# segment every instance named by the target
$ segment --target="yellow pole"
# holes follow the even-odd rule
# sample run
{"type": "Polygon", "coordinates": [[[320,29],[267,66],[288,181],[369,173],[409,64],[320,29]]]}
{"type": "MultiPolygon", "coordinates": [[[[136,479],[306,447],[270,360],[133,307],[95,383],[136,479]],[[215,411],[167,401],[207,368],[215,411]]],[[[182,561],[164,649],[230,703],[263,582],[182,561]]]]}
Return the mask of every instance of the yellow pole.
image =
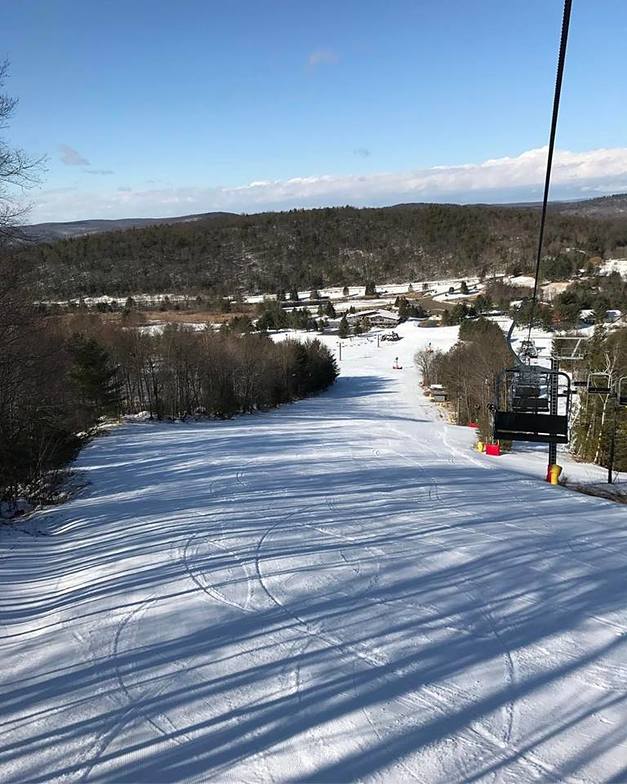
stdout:
{"type": "Polygon", "coordinates": [[[551,485],[559,485],[559,478],[562,472],[562,467],[556,464],[552,464],[549,469],[550,481],[551,485]]]}

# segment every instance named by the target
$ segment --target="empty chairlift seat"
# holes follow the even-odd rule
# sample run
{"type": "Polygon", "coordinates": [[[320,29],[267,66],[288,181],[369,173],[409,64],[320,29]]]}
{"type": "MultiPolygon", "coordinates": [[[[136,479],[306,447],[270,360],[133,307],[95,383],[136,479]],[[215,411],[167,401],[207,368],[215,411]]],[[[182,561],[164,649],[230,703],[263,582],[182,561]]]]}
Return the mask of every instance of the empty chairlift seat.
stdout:
{"type": "Polygon", "coordinates": [[[611,394],[611,375],[606,372],[594,372],[589,374],[587,382],[587,392],[590,394],[611,394]]]}
{"type": "Polygon", "coordinates": [[[549,402],[547,397],[542,396],[540,386],[534,384],[524,383],[515,385],[512,390],[512,411],[522,413],[536,413],[540,411],[549,411],[549,402]]]}
{"type": "Polygon", "coordinates": [[[494,415],[494,440],[500,440],[523,441],[545,443],[559,443],[564,444],[568,443],[568,417],[564,415],[553,415],[545,413],[528,413],[501,411],[496,411],[494,415]]]}
{"type": "Polygon", "coordinates": [[[568,443],[568,418],[570,399],[570,380],[566,374],[528,366],[506,370],[497,380],[496,401],[494,408],[493,435],[495,440],[523,441],[545,443],[568,443]],[[555,405],[551,413],[551,394],[555,394],[555,405]]]}

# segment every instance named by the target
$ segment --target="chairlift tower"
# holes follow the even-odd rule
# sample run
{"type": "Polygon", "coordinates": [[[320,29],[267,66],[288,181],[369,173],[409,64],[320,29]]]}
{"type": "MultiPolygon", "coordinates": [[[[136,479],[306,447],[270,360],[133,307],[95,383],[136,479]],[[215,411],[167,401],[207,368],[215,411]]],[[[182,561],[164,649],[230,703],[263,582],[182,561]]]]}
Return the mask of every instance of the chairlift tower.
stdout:
{"type": "Polygon", "coordinates": [[[627,407],[627,376],[621,376],[614,384],[611,373],[607,372],[593,372],[588,375],[587,388],[588,394],[608,395],[611,399],[613,403],[613,411],[608,458],[608,465],[607,484],[613,484],[613,476],[615,453],[616,436],[618,425],[618,412],[620,407],[627,407]]]}
{"type": "MultiPolygon", "coordinates": [[[[582,346],[583,341],[588,340],[587,336],[560,336],[554,339],[551,358],[551,369],[559,372],[560,362],[568,362],[573,364],[576,362],[582,361],[584,357],[582,346]],[[561,353],[556,341],[573,341],[575,345],[569,353],[561,353]]],[[[557,444],[550,444],[549,448],[548,465],[550,466],[556,463],[557,459],[557,444]]],[[[558,397],[558,393],[556,389],[551,396],[551,411],[557,414],[558,397]]],[[[572,384],[574,387],[581,386],[582,384],[573,379],[572,384]]]]}

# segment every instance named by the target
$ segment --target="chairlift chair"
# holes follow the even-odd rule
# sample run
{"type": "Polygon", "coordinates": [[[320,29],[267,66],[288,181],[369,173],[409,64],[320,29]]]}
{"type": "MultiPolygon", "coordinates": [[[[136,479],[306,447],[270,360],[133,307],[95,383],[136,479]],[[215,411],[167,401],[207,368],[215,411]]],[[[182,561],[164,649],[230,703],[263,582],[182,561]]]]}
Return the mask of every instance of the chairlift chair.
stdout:
{"type": "Polygon", "coordinates": [[[590,394],[611,394],[611,374],[606,372],[592,372],[588,374],[587,385],[587,392],[590,394]]]}
{"type": "Polygon", "coordinates": [[[518,395],[512,397],[512,410],[516,412],[527,413],[534,413],[549,410],[549,400],[545,397],[532,397],[534,396],[526,397],[518,395]]]}
{"type": "Polygon", "coordinates": [[[495,440],[523,441],[541,443],[568,443],[568,424],[571,395],[570,378],[566,373],[530,366],[521,366],[503,371],[497,378],[496,389],[496,401],[493,407],[493,436],[495,440]],[[557,388],[557,403],[563,399],[562,413],[549,413],[551,406],[551,388],[557,388]],[[562,380],[562,391],[560,391],[560,380],[562,380]]]}
{"type": "Polygon", "coordinates": [[[538,349],[532,339],[526,339],[521,342],[521,345],[519,355],[522,358],[536,359],[538,356],[538,349]]]}
{"type": "Polygon", "coordinates": [[[535,413],[549,410],[549,402],[547,397],[542,395],[542,391],[539,383],[539,379],[534,371],[522,370],[519,375],[518,380],[512,383],[511,396],[511,407],[513,412],[528,413],[535,413]]]}

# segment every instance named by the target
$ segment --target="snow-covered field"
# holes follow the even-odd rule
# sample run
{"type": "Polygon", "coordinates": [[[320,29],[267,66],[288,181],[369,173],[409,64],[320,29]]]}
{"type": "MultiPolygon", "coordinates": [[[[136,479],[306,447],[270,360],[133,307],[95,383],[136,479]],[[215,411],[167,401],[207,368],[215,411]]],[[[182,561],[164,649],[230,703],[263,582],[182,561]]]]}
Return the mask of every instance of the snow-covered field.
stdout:
{"type": "Polygon", "coordinates": [[[623,278],[627,279],[627,259],[608,259],[602,264],[601,269],[602,274],[606,274],[607,275],[613,272],[618,272],[623,278]]]}
{"type": "Polygon", "coordinates": [[[411,358],[418,344],[451,345],[456,329],[428,330],[409,323],[399,328],[404,340],[379,347],[365,336],[343,344],[342,377],[328,393],[266,414],[219,423],[127,424],[90,444],[77,463],[90,485],[72,501],[23,525],[32,535],[1,530],[0,775],[1,782],[277,782],[281,781],[556,782],[583,783],[627,780],[627,509],[541,482],[545,456],[532,448],[498,459],[472,453],[473,431],[446,425],[418,390],[411,358]],[[391,369],[397,354],[404,370],[391,369]]]}
{"type": "MultiPolygon", "coordinates": [[[[394,302],[399,295],[404,295],[410,292],[420,293],[424,291],[438,296],[454,298],[464,298],[470,295],[447,295],[450,286],[459,290],[463,279],[469,287],[475,287],[474,295],[484,287],[479,282],[479,277],[470,277],[463,278],[449,278],[425,281],[409,281],[397,284],[381,284],[376,287],[380,297],[373,300],[365,300],[365,286],[354,286],[348,287],[348,298],[355,301],[346,303],[346,309],[352,304],[359,307],[380,305],[385,302],[394,302]]],[[[333,302],[346,299],[342,287],[325,287],[317,290],[322,297],[329,297],[333,302]]],[[[275,294],[263,294],[261,295],[251,295],[244,298],[247,303],[253,304],[276,298],[275,294]]],[[[310,290],[302,290],[297,292],[301,300],[307,300],[310,294],[310,290]]]]}

